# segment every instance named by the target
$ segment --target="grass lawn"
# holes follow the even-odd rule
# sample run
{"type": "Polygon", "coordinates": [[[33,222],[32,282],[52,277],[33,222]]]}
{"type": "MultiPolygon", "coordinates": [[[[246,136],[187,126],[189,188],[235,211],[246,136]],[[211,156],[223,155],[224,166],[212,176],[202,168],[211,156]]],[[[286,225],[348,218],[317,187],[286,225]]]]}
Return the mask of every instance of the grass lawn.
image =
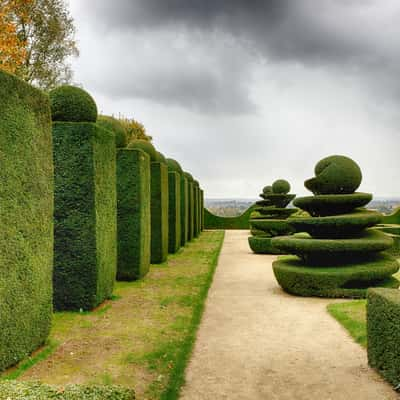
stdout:
{"type": "MultiPolygon", "coordinates": [[[[329,304],[327,307],[328,312],[341,324],[346,328],[355,341],[365,347],[367,346],[367,338],[366,315],[366,300],[357,300],[353,301],[346,301],[348,302],[329,304]]],[[[393,276],[400,280],[400,272],[399,272],[393,276]]]]}
{"type": "Polygon", "coordinates": [[[224,235],[223,231],[208,231],[182,249],[176,255],[170,255],[166,263],[152,266],[150,272],[143,280],[134,282],[117,282],[113,300],[108,301],[92,312],[86,313],[61,312],[54,315],[53,326],[48,345],[13,369],[5,372],[1,378],[28,380],[39,380],[43,382],[62,386],[68,383],[87,383],[118,384],[135,389],[138,399],[177,399],[184,377],[184,371],[190,355],[208,291],[213,276],[224,235]]]}

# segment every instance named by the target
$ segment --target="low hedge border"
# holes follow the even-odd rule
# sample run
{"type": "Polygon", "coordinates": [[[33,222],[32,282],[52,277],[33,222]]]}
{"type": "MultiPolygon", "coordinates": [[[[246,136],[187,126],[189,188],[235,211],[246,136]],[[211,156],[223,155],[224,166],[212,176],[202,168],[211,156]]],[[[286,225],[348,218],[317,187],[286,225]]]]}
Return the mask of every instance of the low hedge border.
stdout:
{"type": "Polygon", "coordinates": [[[397,388],[400,388],[400,312],[400,291],[381,288],[369,289],[367,295],[367,339],[368,361],[371,367],[375,368],[387,381],[397,388]]]}

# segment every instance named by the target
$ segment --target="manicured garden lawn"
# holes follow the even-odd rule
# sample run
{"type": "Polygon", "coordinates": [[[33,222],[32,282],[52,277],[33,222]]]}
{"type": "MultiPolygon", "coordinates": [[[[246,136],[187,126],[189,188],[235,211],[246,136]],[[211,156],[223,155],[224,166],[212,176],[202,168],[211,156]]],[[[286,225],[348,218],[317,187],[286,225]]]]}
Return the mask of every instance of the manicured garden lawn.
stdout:
{"type": "MultiPolygon", "coordinates": [[[[348,302],[329,304],[327,307],[328,312],[340,323],[346,328],[355,341],[365,347],[367,346],[367,338],[366,315],[366,300],[357,300],[353,301],[346,301],[348,302]]],[[[400,279],[400,271],[394,275],[397,279],[400,279]]]]}
{"type": "Polygon", "coordinates": [[[170,255],[166,263],[152,266],[149,274],[142,280],[134,282],[118,282],[114,294],[114,298],[90,313],[78,313],[64,312],[55,314],[49,343],[43,350],[22,363],[16,368],[3,374],[3,378],[30,380],[38,380],[48,383],[62,386],[68,383],[90,383],[117,384],[134,388],[138,399],[176,399],[183,381],[185,367],[190,355],[196,332],[202,313],[205,299],[213,276],[224,235],[222,231],[208,231],[182,249],[176,255],[170,255]]]}

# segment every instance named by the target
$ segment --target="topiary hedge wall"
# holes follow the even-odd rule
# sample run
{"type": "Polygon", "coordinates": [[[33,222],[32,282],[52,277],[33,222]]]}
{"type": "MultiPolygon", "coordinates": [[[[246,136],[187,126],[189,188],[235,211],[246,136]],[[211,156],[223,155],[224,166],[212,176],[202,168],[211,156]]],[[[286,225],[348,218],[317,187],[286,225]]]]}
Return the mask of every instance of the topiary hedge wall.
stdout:
{"type": "Polygon", "coordinates": [[[168,188],[168,168],[165,163],[157,162],[151,162],[151,263],[155,264],[164,262],[167,258],[168,252],[168,188]]]}
{"type": "Polygon", "coordinates": [[[367,328],[368,360],[369,364],[374,368],[389,382],[397,388],[400,382],[400,290],[380,288],[368,289],[367,296],[367,328]]]}
{"type": "Polygon", "coordinates": [[[207,229],[249,229],[250,225],[249,222],[250,216],[256,206],[253,205],[241,215],[237,217],[223,217],[213,214],[206,208],[204,208],[204,228],[207,229]]]}
{"type": "MultiPolygon", "coordinates": [[[[84,122],[86,113],[80,110],[83,121],[72,117],[70,111],[64,118],[71,118],[75,122],[53,122],[53,141],[55,194],[54,269],[53,280],[54,286],[54,304],[57,310],[90,310],[112,295],[113,287],[116,274],[116,155],[114,134],[90,122],[84,122]]],[[[61,119],[63,87],[50,91],[53,114],[58,111],[58,119],[61,119]]],[[[81,89],[77,88],[73,98],[77,98],[79,93],[87,100],[88,95],[81,89]]],[[[71,110],[75,110],[70,98],[65,98],[65,107],[71,110]]],[[[92,119],[92,113],[87,113],[92,119]]]]}
{"type": "Polygon", "coordinates": [[[148,273],[150,265],[150,236],[151,232],[150,209],[150,157],[144,152],[138,149],[119,149],[117,155],[117,221],[118,243],[117,280],[132,280],[139,279],[148,273]]]}
{"type": "Polygon", "coordinates": [[[188,180],[188,195],[189,193],[188,200],[188,230],[188,240],[191,241],[194,237],[194,185],[193,181],[188,180]]]}
{"type": "Polygon", "coordinates": [[[46,339],[50,330],[52,313],[53,224],[53,171],[51,125],[49,101],[45,95],[15,77],[0,71],[0,146],[1,150],[0,187],[0,222],[1,226],[0,245],[0,371],[14,364],[40,346],[46,339]]]}
{"type": "Polygon", "coordinates": [[[37,382],[28,382],[6,381],[0,384],[0,400],[46,400],[50,399],[59,400],[135,400],[135,394],[133,390],[117,386],[109,385],[105,386],[101,385],[68,385],[62,388],[59,388],[37,382]]]}
{"type": "Polygon", "coordinates": [[[204,229],[204,190],[201,189],[200,192],[200,221],[201,231],[205,230],[204,229]]]}
{"type": "Polygon", "coordinates": [[[169,230],[168,234],[169,242],[169,253],[173,253],[177,252],[181,245],[181,212],[180,208],[181,204],[181,183],[180,174],[176,172],[170,171],[168,174],[169,200],[169,213],[168,211],[169,219],[169,230]]]}
{"type": "Polygon", "coordinates": [[[182,174],[180,180],[181,178],[181,208],[180,206],[181,212],[181,246],[184,246],[188,240],[188,234],[189,212],[189,206],[188,195],[189,197],[188,188],[188,181],[185,175],[182,174]]]}
{"type": "Polygon", "coordinates": [[[199,190],[197,182],[194,182],[193,187],[193,208],[194,212],[193,223],[193,233],[194,237],[198,237],[199,233],[199,190]]]}

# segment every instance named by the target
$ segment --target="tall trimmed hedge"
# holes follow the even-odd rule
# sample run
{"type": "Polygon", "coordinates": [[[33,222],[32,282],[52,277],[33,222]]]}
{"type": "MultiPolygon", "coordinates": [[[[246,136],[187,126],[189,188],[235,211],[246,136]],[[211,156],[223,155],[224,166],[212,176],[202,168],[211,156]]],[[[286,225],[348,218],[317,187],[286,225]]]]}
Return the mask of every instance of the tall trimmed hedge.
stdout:
{"type": "Polygon", "coordinates": [[[49,102],[48,98],[39,91],[11,75],[0,71],[0,139],[1,157],[0,180],[0,223],[1,227],[0,244],[0,371],[14,364],[40,346],[46,339],[50,330],[52,313],[53,224],[53,173],[51,123],[49,102]]]}
{"type": "Polygon", "coordinates": [[[204,229],[204,190],[201,189],[200,192],[200,221],[201,231],[205,230],[204,229]]]}
{"type": "Polygon", "coordinates": [[[156,162],[151,162],[151,263],[155,264],[164,262],[167,258],[168,252],[168,198],[169,194],[168,187],[168,168],[166,164],[154,161],[156,162]]]}
{"type": "Polygon", "coordinates": [[[380,288],[368,289],[367,296],[367,328],[368,360],[369,364],[374,368],[389,382],[397,388],[400,383],[400,295],[399,290],[380,288]]]}
{"type": "Polygon", "coordinates": [[[53,281],[54,285],[54,304],[57,310],[90,310],[112,295],[116,271],[116,156],[114,135],[92,123],[76,122],[55,122],[53,126],[55,180],[55,242],[54,251],[55,261],[53,281]]]}
{"type": "Polygon", "coordinates": [[[117,247],[118,251],[117,270],[117,280],[132,280],[139,279],[146,275],[149,270],[150,264],[150,237],[151,231],[150,208],[150,157],[144,151],[137,149],[119,149],[117,155],[117,234],[118,240],[117,247]]]}
{"type": "Polygon", "coordinates": [[[194,182],[189,180],[188,183],[188,233],[188,240],[191,241],[194,237],[194,182]]]}
{"type": "Polygon", "coordinates": [[[168,173],[169,199],[169,230],[168,234],[169,242],[169,253],[173,253],[177,252],[180,247],[181,243],[181,209],[180,211],[181,203],[181,183],[180,174],[176,172],[171,171],[168,173]]]}
{"type": "Polygon", "coordinates": [[[196,239],[198,236],[198,186],[195,181],[193,184],[193,235],[196,239]]]}
{"type": "Polygon", "coordinates": [[[181,246],[184,246],[188,240],[188,234],[189,214],[189,198],[188,200],[189,194],[188,181],[185,175],[182,174],[181,177],[181,230],[181,246]]]}

